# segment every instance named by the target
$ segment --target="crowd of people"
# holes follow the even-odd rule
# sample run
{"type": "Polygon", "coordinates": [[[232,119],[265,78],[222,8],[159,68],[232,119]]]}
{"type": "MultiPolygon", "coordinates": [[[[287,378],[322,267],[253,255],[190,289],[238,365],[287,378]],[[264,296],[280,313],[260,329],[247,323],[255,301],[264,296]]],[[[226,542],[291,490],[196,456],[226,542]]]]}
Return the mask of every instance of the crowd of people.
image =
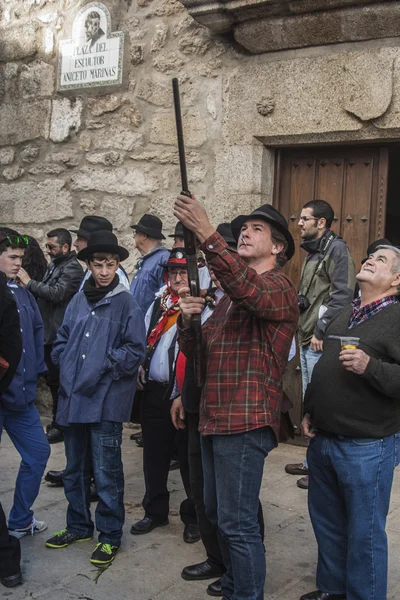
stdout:
{"type": "Polygon", "coordinates": [[[76,230],[54,229],[47,233],[48,263],[35,239],[6,227],[0,227],[0,435],[4,428],[22,458],[7,521],[0,504],[0,581],[9,588],[22,583],[19,539],[45,531],[48,525],[34,516],[33,508],[50,453],[50,444],[64,442],[66,463],[64,471],[46,473],[46,480],[63,485],[67,502],[66,522],[44,542],[47,548],[60,549],[74,543],[92,540],[95,527],[99,536],[89,561],[99,567],[111,564],[120,549],[125,519],[123,462],[121,452],[123,423],[133,421],[141,424],[144,481],[143,518],[130,526],[131,535],[143,535],[168,524],[169,506],[168,476],[172,459],[178,459],[186,496],[179,507],[185,543],[203,542],[206,560],[183,568],[182,577],[187,580],[211,580],[206,593],[227,600],[263,600],[266,574],[263,514],[259,496],[266,456],[287,436],[289,402],[283,391],[283,377],[289,360],[296,354],[296,340],[301,361],[304,414],[301,431],[309,441],[306,461],[285,466],[288,473],[302,475],[297,486],[308,489],[310,517],[318,545],[317,589],[301,596],[301,600],[386,600],[387,590],[387,542],[385,530],[394,470],[400,460],[400,318],[400,250],[384,238],[371,245],[357,275],[346,241],[330,229],[335,213],[325,200],[312,200],[303,206],[298,222],[305,257],[298,290],[283,269],[295,252],[295,244],[284,216],[268,203],[215,228],[202,205],[195,198],[179,195],[173,208],[177,221],[172,250],[166,249],[161,219],[148,213],[132,226],[135,246],[140,255],[131,283],[122,265],[130,253],[119,244],[111,222],[103,216],[85,216],[76,230]],[[201,293],[191,295],[183,227],[196,234],[201,293]],[[35,403],[38,376],[44,376],[52,396],[52,421],[44,432],[35,403]],[[97,501],[93,523],[89,504],[94,497],[97,501]]]}

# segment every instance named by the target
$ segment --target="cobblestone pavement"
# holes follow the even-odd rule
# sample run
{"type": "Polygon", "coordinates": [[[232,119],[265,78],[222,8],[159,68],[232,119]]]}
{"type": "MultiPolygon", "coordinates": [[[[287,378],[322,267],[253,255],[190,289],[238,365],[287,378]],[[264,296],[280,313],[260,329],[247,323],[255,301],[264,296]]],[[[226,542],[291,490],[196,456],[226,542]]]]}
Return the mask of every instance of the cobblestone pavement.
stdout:
{"type": "MultiPolygon", "coordinates": [[[[44,482],[35,506],[35,517],[48,523],[48,532],[21,539],[24,585],[13,589],[7,589],[0,585],[0,598],[42,600],[122,600],[126,598],[137,600],[205,600],[207,582],[186,582],[179,576],[183,567],[204,560],[204,552],[201,543],[185,544],[182,538],[183,527],[178,511],[183,492],[178,470],[170,473],[171,508],[170,525],[144,536],[131,536],[129,530],[131,523],[144,515],[141,506],[143,483],[141,459],[142,451],[129,439],[130,429],[124,429],[123,455],[126,483],[125,501],[126,505],[126,523],[122,547],[114,562],[108,569],[101,571],[91,565],[89,559],[95,542],[80,543],[61,550],[47,550],[43,543],[51,533],[65,527],[66,501],[62,489],[52,487],[44,482]]],[[[304,449],[282,444],[266,460],[261,496],[266,524],[267,578],[265,598],[269,600],[298,600],[300,595],[315,588],[316,546],[307,511],[307,492],[296,487],[296,477],[285,474],[284,465],[288,462],[302,461],[304,449]]],[[[400,521],[399,517],[400,479],[397,471],[393,488],[391,510],[388,522],[390,549],[389,600],[398,600],[400,596],[400,521]]],[[[0,481],[1,499],[6,511],[10,508],[19,457],[5,433],[0,450],[0,481]]],[[[48,467],[52,469],[62,469],[65,461],[63,444],[53,445],[48,467]]]]}

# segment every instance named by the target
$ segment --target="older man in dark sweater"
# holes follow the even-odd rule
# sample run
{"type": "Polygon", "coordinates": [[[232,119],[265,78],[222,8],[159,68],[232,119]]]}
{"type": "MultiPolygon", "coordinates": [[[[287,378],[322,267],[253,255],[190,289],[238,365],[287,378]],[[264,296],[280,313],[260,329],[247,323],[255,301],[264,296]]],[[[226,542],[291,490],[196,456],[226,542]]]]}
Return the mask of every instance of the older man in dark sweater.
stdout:
{"type": "Polygon", "coordinates": [[[300,600],[387,600],[387,539],[385,530],[394,470],[400,460],[400,304],[397,297],[400,284],[400,250],[391,246],[380,246],[366,261],[357,277],[362,295],[340,312],[327,329],[322,357],[316,366],[305,396],[305,414],[302,425],[304,435],[311,440],[308,451],[310,475],[309,494],[309,511],[318,544],[317,591],[303,595],[300,600]],[[341,349],[341,336],[357,336],[360,345],[352,349],[341,349]]]}

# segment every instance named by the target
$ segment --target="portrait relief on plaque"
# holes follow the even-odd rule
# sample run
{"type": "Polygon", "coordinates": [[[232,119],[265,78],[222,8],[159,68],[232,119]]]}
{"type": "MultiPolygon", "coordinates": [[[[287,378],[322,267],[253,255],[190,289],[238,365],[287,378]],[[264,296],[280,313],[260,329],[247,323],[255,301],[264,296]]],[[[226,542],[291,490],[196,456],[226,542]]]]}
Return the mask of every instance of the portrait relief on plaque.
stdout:
{"type": "Polygon", "coordinates": [[[72,39],[62,40],[59,46],[58,69],[58,91],[66,90],[122,84],[124,32],[111,32],[111,20],[108,8],[100,2],[91,2],[83,7],[75,17],[72,29],[72,39]]]}

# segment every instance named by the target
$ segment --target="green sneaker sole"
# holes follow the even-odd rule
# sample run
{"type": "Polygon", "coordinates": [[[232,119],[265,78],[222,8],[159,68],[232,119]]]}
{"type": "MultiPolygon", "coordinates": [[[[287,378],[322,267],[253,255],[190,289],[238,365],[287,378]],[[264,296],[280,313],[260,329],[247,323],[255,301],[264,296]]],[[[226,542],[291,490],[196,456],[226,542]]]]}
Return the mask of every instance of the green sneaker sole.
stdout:
{"type": "Polygon", "coordinates": [[[45,542],[45,546],[49,548],[56,549],[64,548],[72,544],[72,543],[83,542],[92,540],[92,537],[88,537],[86,538],[79,538],[71,542],[60,545],[61,544],[53,544],[49,542],[45,542]]]}
{"type": "Polygon", "coordinates": [[[104,565],[109,564],[114,561],[115,557],[116,556],[112,556],[110,559],[101,561],[102,560],[90,559],[90,562],[95,565],[104,565]]]}

